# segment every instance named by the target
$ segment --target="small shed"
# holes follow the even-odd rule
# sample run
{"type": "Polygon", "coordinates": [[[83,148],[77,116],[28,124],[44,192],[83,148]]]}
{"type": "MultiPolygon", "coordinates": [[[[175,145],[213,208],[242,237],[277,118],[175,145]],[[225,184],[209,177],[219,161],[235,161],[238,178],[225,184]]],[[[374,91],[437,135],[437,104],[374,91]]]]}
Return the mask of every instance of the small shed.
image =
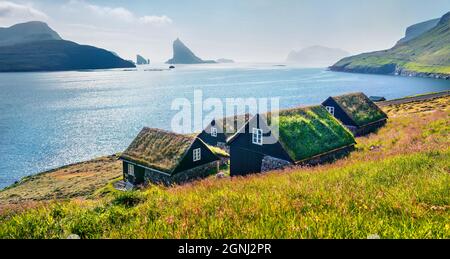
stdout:
{"type": "Polygon", "coordinates": [[[202,140],[192,135],[184,135],[158,129],[148,128],[144,128],[120,157],[123,162],[123,176],[125,181],[135,185],[151,183],[162,184],[168,185],[182,183],[197,179],[206,177],[215,172],[216,165],[220,159],[202,140]]]}
{"type": "Polygon", "coordinates": [[[246,114],[247,115],[237,115],[229,117],[218,119],[213,119],[198,136],[202,140],[209,145],[213,146],[218,147],[228,152],[229,150],[228,146],[226,145],[227,139],[235,134],[240,128],[244,126],[249,119],[250,115],[246,114]]]}
{"type": "Polygon", "coordinates": [[[353,93],[345,95],[330,97],[321,104],[335,117],[339,120],[356,136],[363,136],[375,131],[386,124],[388,116],[372,101],[363,93],[353,93]]]}
{"type": "Polygon", "coordinates": [[[279,169],[293,165],[311,165],[328,162],[343,156],[354,149],[355,140],[351,132],[340,124],[334,117],[330,115],[323,106],[315,106],[283,110],[277,115],[272,118],[272,114],[258,114],[251,119],[234,135],[228,141],[230,148],[230,172],[231,176],[245,175],[253,173],[259,173],[279,169]]]}

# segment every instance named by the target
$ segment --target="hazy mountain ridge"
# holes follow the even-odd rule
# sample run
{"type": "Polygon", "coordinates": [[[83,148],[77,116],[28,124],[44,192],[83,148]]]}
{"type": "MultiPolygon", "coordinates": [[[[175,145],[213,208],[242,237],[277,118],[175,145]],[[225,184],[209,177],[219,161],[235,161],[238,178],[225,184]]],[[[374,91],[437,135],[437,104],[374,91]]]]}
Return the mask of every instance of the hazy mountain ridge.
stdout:
{"type": "Polygon", "coordinates": [[[341,49],[327,47],[316,45],[317,46],[312,46],[302,49],[298,51],[294,51],[294,50],[290,52],[287,58],[287,62],[295,63],[300,65],[312,67],[327,67],[331,64],[335,63],[341,59],[350,55],[348,52],[341,49]]]}
{"type": "Polygon", "coordinates": [[[17,24],[7,28],[0,28],[0,46],[4,46],[24,43],[37,41],[50,40],[62,40],[58,33],[53,30],[45,23],[37,21],[30,22],[17,24]]]}
{"type": "Polygon", "coordinates": [[[413,39],[403,43],[399,44],[388,50],[366,53],[342,59],[334,65],[329,68],[335,71],[364,73],[385,74],[408,76],[431,77],[435,78],[450,79],[450,11],[441,18],[436,26],[413,39]]]}

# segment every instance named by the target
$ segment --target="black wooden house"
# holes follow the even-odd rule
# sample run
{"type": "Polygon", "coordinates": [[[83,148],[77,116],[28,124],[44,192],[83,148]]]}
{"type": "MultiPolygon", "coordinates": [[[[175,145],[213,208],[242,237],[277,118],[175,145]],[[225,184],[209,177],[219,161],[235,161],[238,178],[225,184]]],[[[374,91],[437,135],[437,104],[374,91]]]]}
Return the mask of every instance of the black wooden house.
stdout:
{"type": "Polygon", "coordinates": [[[198,136],[202,140],[209,145],[218,147],[223,149],[229,151],[227,144],[227,139],[234,135],[249,119],[250,115],[246,114],[247,115],[239,115],[217,119],[213,119],[198,136]]]}
{"type": "Polygon", "coordinates": [[[360,136],[368,134],[375,131],[386,124],[388,117],[378,106],[363,93],[353,93],[345,95],[330,97],[321,104],[335,117],[339,120],[356,136],[360,136]]]}
{"type": "Polygon", "coordinates": [[[244,175],[274,170],[293,165],[316,164],[333,160],[346,154],[354,148],[355,140],[350,131],[341,125],[339,121],[329,114],[321,105],[280,111],[277,116],[270,114],[257,115],[252,118],[234,135],[227,142],[230,147],[230,176],[244,175]]]}
{"type": "Polygon", "coordinates": [[[134,185],[153,183],[161,183],[167,185],[186,182],[208,176],[213,172],[217,165],[219,158],[201,139],[191,135],[182,135],[158,129],[144,128],[120,157],[123,162],[123,174],[124,180],[134,185]]]}

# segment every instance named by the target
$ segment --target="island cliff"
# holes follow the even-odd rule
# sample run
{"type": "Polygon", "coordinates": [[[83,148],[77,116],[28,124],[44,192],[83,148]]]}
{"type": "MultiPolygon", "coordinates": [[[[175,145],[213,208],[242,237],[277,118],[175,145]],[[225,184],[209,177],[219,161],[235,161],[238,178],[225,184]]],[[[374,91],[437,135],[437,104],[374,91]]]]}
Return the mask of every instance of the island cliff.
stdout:
{"type": "Polygon", "coordinates": [[[180,39],[176,39],[173,44],[173,58],[171,59],[166,62],[168,64],[194,64],[213,63],[217,63],[216,61],[210,60],[204,60],[196,56],[180,39]]]}
{"type": "Polygon", "coordinates": [[[28,23],[18,24],[8,28],[0,28],[0,72],[20,72],[43,71],[62,71],[73,70],[96,69],[128,68],[136,66],[132,63],[124,60],[112,52],[91,46],[84,45],[80,45],[74,42],[64,40],[46,24],[41,22],[30,22],[28,23]]]}
{"type": "MultiPolygon", "coordinates": [[[[427,26],[420,25],[412,27],[418,29],[411,37],[411,26],[409,32],[406,33],[406,39],[402,40],[391,49],[362,54],[342,59],[329,68],[334,71],[379,74],[407,76],[427,77],[443,79],[450,79],[450,12],[443,16],[435,26],[426,31],[427,26]]],[[[426,22],[430,27],[434,22],[426,22]]]]}

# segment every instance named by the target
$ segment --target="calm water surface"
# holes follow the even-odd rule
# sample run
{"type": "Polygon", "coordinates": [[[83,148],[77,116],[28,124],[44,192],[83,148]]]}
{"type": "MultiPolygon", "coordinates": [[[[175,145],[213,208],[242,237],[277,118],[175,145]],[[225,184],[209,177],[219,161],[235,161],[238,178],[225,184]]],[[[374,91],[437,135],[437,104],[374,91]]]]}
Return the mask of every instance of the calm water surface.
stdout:
{"type": "Polygon", "coordinates": [[[306,69],[291,67],[277,67],[270,65],[236,65],[181,66],[172,71],[145,71],[144,67],[135,71],[110,71],[33,73],[0,73],[0,166],[0,189],[25,176],[64,165],[118,152],[126,148],[142,127],[146,126],[169,129],[172,116],[177,112],[170,110],[172,99],[182,97],[193,99],[194,90],[202,90],[204,98],[249,97],[279,97],[282,108],[321,103],[328,96],[357,91],[362,91],[369,95],[380,95],[390,99],[404,96],[450,89],[450,81],[415,78],[339,73],[332,72],[321,69],[306,69]]]}

